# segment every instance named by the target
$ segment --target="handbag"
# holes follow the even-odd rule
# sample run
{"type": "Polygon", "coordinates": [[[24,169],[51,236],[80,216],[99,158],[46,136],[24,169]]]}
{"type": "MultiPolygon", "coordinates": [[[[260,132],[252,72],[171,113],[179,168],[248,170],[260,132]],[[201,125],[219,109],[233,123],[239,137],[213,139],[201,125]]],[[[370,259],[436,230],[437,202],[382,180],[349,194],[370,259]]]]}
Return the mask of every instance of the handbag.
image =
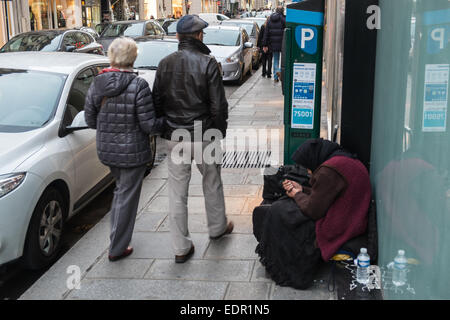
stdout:
{"type": "Polygon", "coordinates": [[[309,181],[310,177],[307,171],[307,169],[300,165],[296,164],[294,165],[289,165],[281,166],[277,169],[272,167],[265,168],[264,178],[263,197],[264,201],[265,200],[273,201],[278,199],[285,195],[286,193],[282,185],[284,180],[291,180],[296,182],[303,186],[309,187],[309,181]]]}

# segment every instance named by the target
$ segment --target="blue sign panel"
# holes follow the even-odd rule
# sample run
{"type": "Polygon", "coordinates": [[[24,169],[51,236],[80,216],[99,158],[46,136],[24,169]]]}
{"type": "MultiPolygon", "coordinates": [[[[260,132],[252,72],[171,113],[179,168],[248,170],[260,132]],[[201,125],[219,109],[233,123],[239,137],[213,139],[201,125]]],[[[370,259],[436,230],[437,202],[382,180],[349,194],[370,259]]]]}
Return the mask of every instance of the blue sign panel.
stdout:
{"type": "Polygon", "coordinates": [[[313,56],[317,51],[318,47],[318,31],[316,27],[310,26],[298,26],[295,30],[295,38],[297,43],[301,50],[313,56]]]}
{"type": "Polygon", "coordinates": [[[312,128],[313,124],[314,115],[313,112],[314,110],[310,108],[294,108],[293,111],[292,124],[304,127],[312,128]]]}

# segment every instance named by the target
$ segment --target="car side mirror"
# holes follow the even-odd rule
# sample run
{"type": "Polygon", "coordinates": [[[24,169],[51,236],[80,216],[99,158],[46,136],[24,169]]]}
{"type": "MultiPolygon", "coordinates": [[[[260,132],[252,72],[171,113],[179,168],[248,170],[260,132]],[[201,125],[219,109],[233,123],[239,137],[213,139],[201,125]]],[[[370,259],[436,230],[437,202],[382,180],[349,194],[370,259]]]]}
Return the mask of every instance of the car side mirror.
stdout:
{"type": "Polygon", "coordinates": [[[244,48],[252,48],[253,47],[253,43],[249,42],[245,42],[247,43],[244,43],[244,48]]]}
{"type": "Polygon", "coordinates": [[[85,113],[84,111],[80,111],[75,117],[71,125],[66,127],[66,133],[71,133],[75,131],[77,131],[84,130],[89,128],[85,120],[85,113]]]}

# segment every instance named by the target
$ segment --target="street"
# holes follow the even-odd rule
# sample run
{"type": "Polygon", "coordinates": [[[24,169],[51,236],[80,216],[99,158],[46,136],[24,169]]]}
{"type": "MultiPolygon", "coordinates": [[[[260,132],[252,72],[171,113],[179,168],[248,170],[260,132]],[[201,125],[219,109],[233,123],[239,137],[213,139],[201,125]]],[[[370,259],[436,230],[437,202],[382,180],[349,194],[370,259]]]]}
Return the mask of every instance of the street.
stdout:
{"type": "MultiPolygon", "coordinates": [[[[113,195],[114,185],[111,185],[106,189],[88,205],[74,217],[68,220],[65,226],[66,230],[62,240],[62,249],[59,255],[61,257],[79,240],[93,227],[102,219],[109,210],[113,195]]],[[[51,267],[36,271],[25,270],[20,266],[20,262],[16,261],[6,266],[0,273],[0,300],[16,300],[38,279],[51,267]]],[[[228,99],[240,86],[234,84],[225,84],[225,92],[228,99]]],[[[157,147],[155,166],[162,162],[166,156],[163,149],[157,147]]],[[[258,70],[252,72],[260,72],[260,68],[258,70]]],[[[247,76],[246,79],[247,81],[250,76],[247,76]]]]}

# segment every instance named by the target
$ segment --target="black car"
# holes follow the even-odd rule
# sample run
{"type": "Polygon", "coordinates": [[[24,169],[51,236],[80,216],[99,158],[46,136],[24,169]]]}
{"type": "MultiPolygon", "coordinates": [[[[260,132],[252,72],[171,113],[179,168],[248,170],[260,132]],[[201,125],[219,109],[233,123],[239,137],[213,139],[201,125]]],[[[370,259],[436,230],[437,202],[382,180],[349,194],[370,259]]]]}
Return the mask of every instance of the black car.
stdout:
{"type": "Polygon", "coordinates": [[[164,30],[162,28],[158,23],[153,20],[142,20],[138,21],[134,20],[127,21],[123,21],[113,22],[108,24],[100,36],[98,42],[102,44],[106,52],[111,43],[115,38],[123,36],[132,38],[136,38],[144,36],[151,38],[158,39],[163,39],[165,34],[164,30]]]}
{"type": "Polygon", "coordinates": [[[103,47],[88,33],[80,30],[43,30],[39,31],[33,31],[20,34],[11,39],[0,49],[0,53],[7,52],[32,51],[45,51],[50,52],[54,51],[63,52],[71,52],[90,53],[104,55],[103,47]]]}

